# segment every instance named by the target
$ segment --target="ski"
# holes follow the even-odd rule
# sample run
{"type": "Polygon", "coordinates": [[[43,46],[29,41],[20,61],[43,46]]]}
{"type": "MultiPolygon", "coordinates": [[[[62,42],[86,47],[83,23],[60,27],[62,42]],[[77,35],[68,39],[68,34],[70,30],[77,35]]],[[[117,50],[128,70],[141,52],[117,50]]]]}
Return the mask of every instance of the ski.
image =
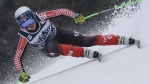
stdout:
{"type": "Polygon", "coordinates": [[[97,58],[99,61],[100,62],[101,62],[102,54],[100,54],[97,58]]]}
{"type": "Polygon", "coordinates": [[[136,44],[138,48],[141,48],[140,41],[141,40],[135,40],[135,44],[136,44]]]}
{"type": "MultiPolygon", "coordinates": [[[[141,48],[140,41],[141,40],[135,40],[135,44],[133,44],[135,45],[140,49],[141,48]]],[[[101,62],[102,58],[103,55],[101,53],[97,58],[98,61],[101,62]]],[[[128,45],[129,46],[123,47],[126,48],[132,46],[134,45],[128,45]]],[[[121,49],[115,50],[117,51],[123,49],[122,47],[121,49]]],[[[113,53],[112,51],[111,53],[113,53]]],[[[109,52],[108,54],[110,54],[109,52]]]]}

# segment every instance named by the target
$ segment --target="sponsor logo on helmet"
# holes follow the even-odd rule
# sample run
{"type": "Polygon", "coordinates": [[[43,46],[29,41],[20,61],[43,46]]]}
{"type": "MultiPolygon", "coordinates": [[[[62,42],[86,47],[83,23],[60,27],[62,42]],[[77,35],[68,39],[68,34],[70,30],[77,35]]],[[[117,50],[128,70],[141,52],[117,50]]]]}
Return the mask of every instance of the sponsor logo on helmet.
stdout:
{"type": "Polygon", "coordinates": [[[20,21],[26,21],[27,20],[27,16],[24,14],[23,14],[18,17],[22,20],[20,21]]]}

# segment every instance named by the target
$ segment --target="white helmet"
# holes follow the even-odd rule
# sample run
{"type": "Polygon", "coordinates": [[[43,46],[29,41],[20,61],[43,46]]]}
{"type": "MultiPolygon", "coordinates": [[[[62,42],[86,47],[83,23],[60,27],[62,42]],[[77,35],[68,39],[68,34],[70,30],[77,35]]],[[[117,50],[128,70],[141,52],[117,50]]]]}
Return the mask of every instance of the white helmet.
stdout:
{"type": "Polygon", "coordinates": [[[21,6],[23,7],[20,7],[16,10],[15,15],[16,22],[21,26],[23,27],[27,27],[28,25],[33,24],[35,20],[34,21],[34,17],[32,11],[30,10],[31,9],[25,6],[21,6]],[[23,25],[23,23],[24,23],[24,24],[23,25]]]}
{"type": "Polygon", "coordinates": [[[15,14],[15,18],[16,18],[22,14],[27,11],[31,11],[30,8],[29,8],[25,6],[21,6],[23,7],[19,7],[16,11],[15,14]]]}

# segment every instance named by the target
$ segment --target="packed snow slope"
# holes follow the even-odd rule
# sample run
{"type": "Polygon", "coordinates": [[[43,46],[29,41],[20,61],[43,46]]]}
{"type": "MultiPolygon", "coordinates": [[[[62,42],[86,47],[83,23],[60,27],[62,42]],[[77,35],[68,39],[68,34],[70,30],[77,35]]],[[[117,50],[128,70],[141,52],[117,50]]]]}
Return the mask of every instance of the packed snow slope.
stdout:
{"type": "Polygon", "coordinates": [[[116,26],[109,26],[109,30],[108,31],[103,33],[104,34],[115,34],[128,36],[132,36],[133,38],[141,40],[141,48],[139,49],[135,46],[125,47],[127,46],[106,46],[104,47],[100,46],[96,46],[92,47],[93,49],[101,51],[103,54],[102,62],[100,64],[100,62],[96,60],[92,60],[84,58],[80,58],[64,57],[62,59],[55,63],[50,65],[45,69],[35,74],[31,75],[31,79],[29,83],[26,84],[150,84],[150,9],[150,0],[144,0],[141,4],[140,8],[133,16],[128,19],[119,19],[121,22],[116,26]]]}

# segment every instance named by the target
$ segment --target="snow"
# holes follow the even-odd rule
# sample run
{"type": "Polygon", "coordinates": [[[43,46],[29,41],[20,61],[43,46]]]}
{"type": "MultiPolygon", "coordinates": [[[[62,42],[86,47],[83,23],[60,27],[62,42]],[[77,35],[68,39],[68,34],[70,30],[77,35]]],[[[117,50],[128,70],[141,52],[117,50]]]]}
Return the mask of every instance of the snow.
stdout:
{"type": "Polygon", "coordinates": [[[150,10],[149,12],[150,4],[150,0],[145,0],[143,1],[142,1],[140,9],[130,18],[128,19],[119,19],[121,22],[116,26],[109,26],[109,30],[108,31],[103,33],[104,34],[114,34],[130,36],[141,40],[141,49],[138,49],[137,46],[125,47],[127,46],[104,46],[106,47],[98,46],[93,46],[92,49],[99,50],[103,53],[102,62],[96,61],[98,60],[93,60],[85,58],[81,58],[65,57],[63,58],[59,61],[55,63],[50,65],[45,69],[35,74],[31,75],[31,78],[29,83],[26,84],[150,84],[150,41],[150,21],[150,10]]]}

